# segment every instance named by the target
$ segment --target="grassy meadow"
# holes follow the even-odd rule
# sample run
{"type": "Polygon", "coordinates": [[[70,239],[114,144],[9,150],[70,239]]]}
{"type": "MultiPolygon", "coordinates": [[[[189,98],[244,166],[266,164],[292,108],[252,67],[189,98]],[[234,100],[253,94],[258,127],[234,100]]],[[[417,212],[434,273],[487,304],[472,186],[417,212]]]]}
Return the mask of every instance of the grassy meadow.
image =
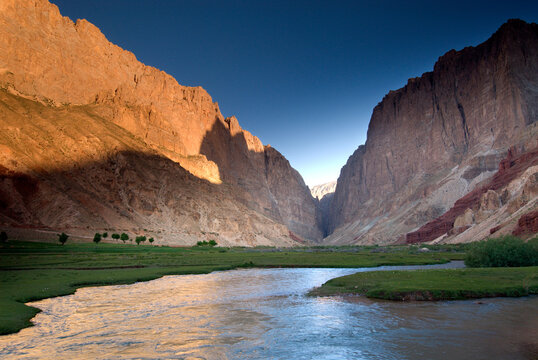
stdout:
{"type": "Polygon", "coordinates": [[[524,296],[538,293],[538,238],[531,239],[526,242],[514,236],[509,235],[497,238],[493,238],[464,245],[466,269],[396,271],[359,273],[330,280],[318,288],[311,291],[310,295],[326,296],[331,295],[363,295],[373,298],[392,300],[452,300],[474,298],[506,296],[524,296]]]}
{"type": "Polygon", "coordinates": [[[507,296],[515,297],[538,294],[538,266],[530,267],[509,267],[422,270],[408,271],[379,271],[359,273],[333,279],[328,281],[320,287],[311,291],[310,295],[324,296],[343,295],[364,295],[371,298],[394,300],[453,300],[490,297],[507,296]]]}

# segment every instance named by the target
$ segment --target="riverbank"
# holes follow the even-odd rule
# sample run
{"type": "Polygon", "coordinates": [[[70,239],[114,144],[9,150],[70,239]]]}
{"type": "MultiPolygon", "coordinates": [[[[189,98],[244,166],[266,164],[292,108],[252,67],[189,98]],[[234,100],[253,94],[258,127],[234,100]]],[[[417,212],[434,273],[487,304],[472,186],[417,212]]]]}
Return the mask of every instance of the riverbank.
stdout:
{"type": "Polygon", "coordinates": [[[336,267],[347,268],[372,267],[386,265],[410,265],[446,263],[451,260],[461,260],[465,256],[461,247],[433,247],[429,252],[420,252],[417,247],[400,246],[383,248],[379,247],[307,247],[286,249],[266,248],[217,248],[202,247],[180,248],[122,244],[67,244],[63,246],[51,243],[12,241],[0,246],[0,334],[10,334],[33,324],[29,321],[40,310],[25,305],[26,302],[74,293],[77,288],[87,286],[125,284],[155,279],[165,275],[198,274],[221,270],[228,270],[243,267],[336,267]]]}
{"type": "Polygon", "coordinates": [[[359,273],[329,280],[320,287],[311,291],[308,295],[321,296],[348,295],[363,295],[371,298],[406,301],[411,300],[452,300],[503,296],[510,297],[525,296],[538,293],[538,267],[474,268],[438,270],[392,271],[383,272],[379,271],[359,273]]]}

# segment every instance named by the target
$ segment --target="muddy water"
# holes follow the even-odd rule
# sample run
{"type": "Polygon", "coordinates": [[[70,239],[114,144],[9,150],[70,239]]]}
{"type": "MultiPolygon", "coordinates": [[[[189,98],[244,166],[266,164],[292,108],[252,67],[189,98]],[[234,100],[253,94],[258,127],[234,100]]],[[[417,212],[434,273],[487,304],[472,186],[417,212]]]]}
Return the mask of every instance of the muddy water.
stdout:
{"type": "MultiPolygon", "coordinates": [[[[369,269],[254,269],[220,272],[204,275],[170,276],[152,281],[130,285],[99,287],[79,289],[74,295],[44,300],[31,304],[44,310],[34,318],[35,327],[24,329],[20,333],[0,337],[0,358],[5,359],[399,359],[535,359],[538,355],[538,297],[514,299],[503,298],[482,300],[483,304],[471,301],[401,303],[368,300],[363,298],[312,298],[303,296],[307,291],[331,278],[369,269]]],[[[395,269],[403,267],[384,267],[383,269],[395,269]]],[[[454,263],[448,266],[462,266],[454,263]]]]}

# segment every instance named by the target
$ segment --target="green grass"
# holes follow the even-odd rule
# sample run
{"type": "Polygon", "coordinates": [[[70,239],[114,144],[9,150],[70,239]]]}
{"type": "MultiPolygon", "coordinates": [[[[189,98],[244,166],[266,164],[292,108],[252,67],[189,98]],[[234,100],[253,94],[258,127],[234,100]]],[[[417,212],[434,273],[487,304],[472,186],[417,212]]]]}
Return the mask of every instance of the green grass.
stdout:
{"type": "Polygon", "coordinates": [[[11,241],[0,245],[0,334],[12,333],[31,325],[30,319],[40,310],[24,305],[25,302],[51,297],[72,294],[78,287],[97,285],[124,284],[154,279],[165,275],[178,274],[198,274],[241,267],[371,267],[385,265],[403,265],[443,263],[455,259],[461,260],[465,256],[461,249],[442,248],[426,253],[417,252],[417,247],[399,246],[383,248],[377,247],[321,247],[281,249],[263,247],[259,248],[161,247],[148,245],[75,243],[63,245],[51,243],[11,241]]]}
{"type": "Polygon", "coordinates": [[[371,298],[394,300],[450,300],[489,297],[504,296],[525,296],[531,294],[538,294],[538,267],[519,267],[517,268],[477,268],[409,271],[379,271],[359,273],[329,280],[319,288],[312,290],[309,295],[325,296],[336,295],[365,295],[371,298]]]}

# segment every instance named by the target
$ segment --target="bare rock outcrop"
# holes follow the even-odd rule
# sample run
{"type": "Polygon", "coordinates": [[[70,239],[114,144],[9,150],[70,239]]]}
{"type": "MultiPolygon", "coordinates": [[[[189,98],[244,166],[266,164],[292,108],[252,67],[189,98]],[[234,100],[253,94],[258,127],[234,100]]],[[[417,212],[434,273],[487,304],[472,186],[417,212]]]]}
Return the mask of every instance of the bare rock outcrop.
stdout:
{"type": "Polygon", "coordinates": [[[538,233],[538,210],[536,210],[525,214],[519,218],[518,222],[517,227],[513,232],[514,235],[519,236],[527,234],[534,234],[538,233]]]}
{"type": "Polygon", "coordinates": [[[523,154],[515,154],[515,150],[510,150],[506,159],[500,162],[497,173],[483,184],[455,202],[454,206],[441,216],[425,224],[417,230],[406,234],[406,243],[412,243],[433,241],[438,242],[465,242],[481,239],[491,234],[496,233],[504,228],[515,218],[525,211],[535,208],[538,203],[538,198],[524,199],[523,189],[528,188],[530,183],[538,174],[538,148],[523,154]],[[451,229],[467,226],[464,233],[451,231],[451,229]],[[497,193],[506,193],[504,207],[497,193]],[[469,212],[474,213],[473,221],[465,221],[470,219],[469,212]],[[514,201],[517,202],[518,207],[510,206],[514,201]]]}
{"type": "MultiPolygon", "coordinates": [[[[19,106],[37,109],[37,103],[62,115],[73,113],[73,117],[93,125],[93,118],[106,123],[106,127],[99,127],[99,136],[89,130],[98,127],[88,125],[84,141],[73,135],[80,124],[68,121],[55,133],[34,131],[29,125],[39,113],[11,110],[2,103],[4,114],[2,129],[9,126],[0,141],[4,157],[0,165],[6,169],[6,174],[20,173],[34,178],[35,173],[48,174],[84,166],[89,163],[106,163],[108,157],[117,156],[124,147],[115,145],[124,141],[119,135],[137,139],[136,151],[170,160],[194,177],[225,189],[218,207],[228,208],[231,215],[243,208],[246,215],[238,224],[247,221],[250,225],[237,227],[230,221],[220,220],[219,233],[226,232],[224,224],[229,226],[228,232],[239,231],[234,243],[241,244],[245,238],[275,239],[274,234],[266,225],[288,228],[284,237],[289,239],[289,229],[303,240],[320,241],[322,234],[318,228],[315,202],[301,178],[280,153],[268,150],[257,137],[242,129],[235,117],[225,118],[207,92],[200,87],[182,87],[173,77],[160,70],[140,63],[133,54],[109,42],[97,27],[85,20],[72,21],[61,15],[57,7],[46,0],[1,0],[0,5],[0,86],[4,97],[15,96],[33,103],[20,102],[19,106]],[[66,146],[57,141],[49,141],[60,137],[72,150],[69,157],[60,156],[55,151],[66,146]],[[34,149],[27,144],[30,131],[39,143],[34,149]],[[115,141],[96,142],[101,136],[115,141]],[[270,164],[265,163],[267,156],[274,161],[270,164]],[[288,166],[271,166],[279,162],[288,166]],[[21,147],[27,148],[23,154],[19,151],[21,147]],[[25,156],[33,159],[27,163],[25,156]],[[284,179],[289,183],[282,187],[284,179]]],[[[207,223],[204,216],[212,217],[210,205],[202,212],[191,203],[182,203],[184,213],[194,223],[207,223]]],[[[154,220],[154,228],[158,228],[158,217],[151,211],[157,211],[156,198],[149,196],[145,205],[134,200],[133,208],[144,208],[143,215],[154,220]]],[[[40,227],[56,224],[53,211],[47,220],[40,217],[40,227]]],[[[35,210],[19,198],[17,207],[26,207],[27,216],[32,217],[35,210]]],[[[209,188],[188,181],[192,194],[209,188]]],[[[160,221],[172,224],[176,215],[169,211],[160,221]]],[[[55,128],[54,120],[46,118],[42,122],[46,129],[55,128]]],[[[267,241],[245,240],[244,244],[271,243],[267,241]]],[[[78,201],[79,212],[86,211],[86,203],[78,201]]],[[[136,188],[142,186],[133,179],[128,185],[136,188]]],[[[21,227],[27,221],[19,217],[15,222],[21,227]]],[[[76,226],[81,218],[77,216],[68,226],[76,226]]],[[[203,226],[201,232],[207,233],[212,226],[203,226]]],[[[187,191],[175,183],[178,192],[187,191]]],[[[102,186],[103,197],[108,188],[102,186]]]]}
{"type": "Polygon", "coordinates": [[[454,222],[454,227],[458,227],[471,226],[475,223],[475,217],[474,212],[470,209],[466,209],[464,213],[456,217],[455,221],[454,222]]]}
{"type": "MultiPolygon", "coordinates": [[[[369,126],[366,144],[359,147],[341,170],[331,208],[328,243],[389,243],[405,240],[405,235],[440,216],[451,208],[457,201],[493,175],[510,147],[514,146],[523,153],[538,147],[538,25],[526,23],[520,20],[509,20],[487,41],[477,46],[449,52],[438,59],[433,71],[408,81],[407,85],[401,89],[389,92],[374,109],[369,126]]],[[[447,233],[453,227],[454,217],[450,221],[432,225],[430,238],[447,233]]],[[[407,241],[423,241],[414,237],[407,241]]]]}

